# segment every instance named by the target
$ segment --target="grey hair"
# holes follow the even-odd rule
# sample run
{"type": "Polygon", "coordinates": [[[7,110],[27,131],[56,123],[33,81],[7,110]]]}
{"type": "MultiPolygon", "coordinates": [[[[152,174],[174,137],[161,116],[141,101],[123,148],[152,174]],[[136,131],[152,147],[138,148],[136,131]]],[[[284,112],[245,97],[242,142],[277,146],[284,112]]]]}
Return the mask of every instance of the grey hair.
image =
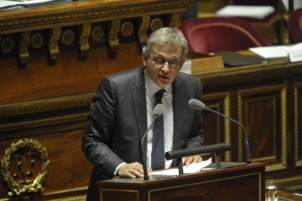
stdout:
{"type": "Polygon", "coordinates": [[[181,57],[182,61],[184,61],[188,52],[188,43],[182,32],[179,29],[175,28],[167,27],[163,27],[153,32],[149,37],[145,45],[142,50],[144,55],[149,56],[150,54],[151,48],[153,44],[168,44],[172,45],[181,46],[182,48],[182,53],[181,57]]]}

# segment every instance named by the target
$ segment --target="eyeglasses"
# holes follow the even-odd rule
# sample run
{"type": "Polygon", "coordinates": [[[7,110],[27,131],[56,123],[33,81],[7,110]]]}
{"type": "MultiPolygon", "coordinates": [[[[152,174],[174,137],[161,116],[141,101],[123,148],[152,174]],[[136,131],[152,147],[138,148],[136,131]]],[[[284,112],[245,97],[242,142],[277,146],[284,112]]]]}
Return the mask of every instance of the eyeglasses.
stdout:
{"type": "Polygon", "coordinates": [[[157,65],[163,66],[167,61],[169,65],[169,68],[177,68],[180,64],[181,63],[175,60],[167,60],[157,57],[153,58],[150,56],[148,57],[157,65]]]}

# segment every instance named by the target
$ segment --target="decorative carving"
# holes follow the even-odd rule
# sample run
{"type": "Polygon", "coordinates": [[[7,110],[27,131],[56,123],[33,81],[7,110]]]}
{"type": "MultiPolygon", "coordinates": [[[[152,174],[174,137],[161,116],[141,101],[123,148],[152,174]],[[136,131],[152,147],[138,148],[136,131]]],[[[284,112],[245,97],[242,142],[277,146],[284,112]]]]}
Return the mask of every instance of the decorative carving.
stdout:
{"type": "MultiPolygon", "coordinates": [[[[139,38],[138,42],[140,47],[144,45],[147,38],[147,29],[149,32],[150,16],[155,15],[158,19],[153,20],[151,30],[153,31],[163,26],[171,25],[176,26],[180,21],[180,13],[188,8],[191,4],[192,0],[167,0],[163,1],[157,1],[125,4],[110,6],[102,6],[102,3],[95,1],[89,2],[93,5],[89,8],[83,7],[80,3],[72,6],[66,11],[58,10],[54,9],[54,12],[35,16],[6,18],[0,19],[0,30],[1,34],[7,34],[7,36],[12,38],[17,45],[17,40],[13,34],[21,34],[22,40],[20,44],[18,56],[22,64],[25,64],[33,49],[45,48],[43,40],[49,40],[49,50],[48,50],[50,60],[55,60],[60,50],[58,49],[60,39],[63,46],[67,46],[60,51],[70,48],[76,48],[73,45],[79,44],[79,50],[82,55],[86,55],[91,46],[109,44],[109,53],[114,55],[120,43],[133,41],[139,38]],[[45,35],[40,31],[46,28],[50,30],[49,35],[45,35]],[[97,26],[91,31],[92,24],[101,24],[102,22],[105,26],[97,26]],[[43,34],[43,38],[38,34],[30,35],[37,32],[43,34]],[[77,31],[79,27],[83,28],[82,33],[77,31]],[[140,26],[139,33],[133,33],[138,30],[136,26],[140,26]],[[172,12],[178,12],[174,15],[168,17],[172,12]],[[124,22],[121,27],[121,22],[126,19],[130,19],[124,22]],[[32,48],[28,50],[29,41],[32,48]],[[141,25],[137,24],[138,21],[143,23],[141,25]]],[[[11,39],[4,50],[3,53],[10,53],[15,49],[11,39]]],[[[4,45],[2,36],[2,45],[4,45]]]]}
{"type": "Polygon", "coordinates": [[[91,32],[91,24],[83,24],[82,27],[82,31],[80,35],[80,42],[79,40],[80,52],[82,56],[83,56],[87,54],[87,52],[90,48],[88,41],[89,36],[91,32]]]}
{"type": "Polygon", "coordinates": [[[109,52],[112,54],[114,54],[116,51],[119,44],[118,35],[119,29],[120,31],[121,20],[112,20],[112,25],[111,29],[109,33],[109,52]]]}
{"type": "Polygon", "coordinates": [[[49,57],[51,60],[55,60],[59,52],[58,43],[59,40],[61,35],[61,29],[60,27],[56,27],[51,30],[51,34],[49,42],[49,57]]]}
{"type": "Polygon", "coordinates": [[[103,30],[102,26],[97,25],[93,27],[91,33],[91,37],[93,41],[97,42],[102,40],[105,34],[104,29],[103,30]]]}
{"type": "Polygon", "coordinates": [[[35,49],[38,49],[42,47],[44,43],[44,36],[43,38],[42,34],[38,33],[36,33],[32,35],[30,43],[31,47],[35,49]]]}
{"type": "Polygon", "coordinates": [[[87,93],[87,94],[71,96],[58,98],[54,98],[36,101],[29,101],[27,102],[2,105],[0,105],[0,117],[3,117],[15,115],[21,115],[25,114],[41,112],[57,110],[70,108],[84,106],[88,106],[90,103],[93,96],[93,93],[87,93]]]}
{"type": "Polygon", "coordinates": [[[134,27],[132,23],[128,21],[126,22],[124,22],[121,27],[121,32],[124,37],[128,37],[132,35],[134,31],[134,27]]]}
{"type": "Polygon", "coordinates": [[[167,0],[163,1],[146,2],[126,5],[124,4],[120,5],[122,6],[103,7],[73,11],[66,12],[64,11],[51,14],[42,15],[38,16],[7,19],[0,20],[0,31],[8,31],[12,32],[13,30],[17,31],[25,28],[32,27],[52,27],[58,24],[74,25],[78,25],[80,20],[82,22],[102,21],[106,21],[114,16],[118,16],[120,19],[129,17],[130,16],[138,15],[141,16],[145,14],[151,15],[154,14],[164,14],[171,13],[171,10],[179,10],[179,12],[185,11],[192,3],[192,0],[167,0]]]}
{"type": "Polygon", "coordinates": [[[28,47],[30,40],[31,36],[31,32],[23,32],[21,38],[21,40],[19,46],[19,59],[21,64],[25,64],[29,56],[28,47]]]}
{"type": "Polygon", "coordinates": [[[73,31],[69,29],[65,29],[67,30],[64,30],[61,36],[61,41],[63,45],[67,46],[71,45],[74,41],[75,37],[75,35],[73,31]]]}
{"type": "Polygon", "coordinates": [[[6,37],[2,40],[1,45],[1,51],[4,53],[9,53],[14,49],[15,45],[15,44],[14,40],[10,37],[6,37]]]}
{"type": "Polygon", "coordinates": [[[163,23],[161,19],[157,18],[156,18],[152,20],[150,26],[151,31],[154,32],[156,30],[161,28],[162,26],[163,28],[163,23]]]}
{"type": "Polygon", "coordinates": [[[147,32],[150,22],[150,16],[142,16],[140,28],[139,26],[138,34],[139,42],[140,47],[143,47],[145,44],[147,40],[148,36],[147,37],[147,32]]]}
{"type": "Polygon", "coordinates": [[[8,186],[11,190],[8,194],[10,196],[19,195],[23,193],[36,193],[42,190],[42,184],[45,180],[48,172],[47,171],[49,162],[47,153],[46,148],[41,145],[37,140],[33,139],[22,139],[15,142],[13,142],[10,147],[6,149],[5,154],[1,161],[1,172],[5,181],[7,182],[8,186]],[[28,165],[27,172],[23,169],[25,165],[28,165]],[[25,159],[28,160],[28,163],[21,162],[25,159]],[[11,167],[16,167],[13,171],[11,167]],[[35,167],[40,165],[40,168],[35,167]],[[12,162],[15,166],[11,165],[12,162]],[[35,161],[38,159],[40,161],[35,161]]]}

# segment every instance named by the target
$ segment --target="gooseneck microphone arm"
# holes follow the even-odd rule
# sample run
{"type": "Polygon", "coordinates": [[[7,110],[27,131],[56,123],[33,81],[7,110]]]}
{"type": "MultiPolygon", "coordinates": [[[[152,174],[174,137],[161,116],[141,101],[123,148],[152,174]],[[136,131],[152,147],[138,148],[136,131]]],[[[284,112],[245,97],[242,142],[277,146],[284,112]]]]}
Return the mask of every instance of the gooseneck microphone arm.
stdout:
{"type": "Polygon", "coordinates": [[[146,156],[146,150],[144,148],[144,141],[152,127],[153,127],[155,120],[162,115],[164,110],[164,106],[161,104],[157,104],[154,109],[153,112],[153,120],[151,124],[149,126],[147,130],[143,136],[141,142],[142,161],[143,165],[144,175],[144,180],[148,180],[149,178],[147,169],[146,156]]]}
{"type": "Polygon", "coordinates": [[[199,110],[207,110],[207,111],[215,113],[237,124],[241,127],[244,132],[244,141],[245,155],[246,163],[249,164],[251,163],[250,152],[249,143],[247,135],[246,130],[243,125],[239,122],[221,113],[211,109],[205,106],[205,104],[199,100],[195,99],[191,99],[189,102],[189,106],[194,109],[199,110]]]}

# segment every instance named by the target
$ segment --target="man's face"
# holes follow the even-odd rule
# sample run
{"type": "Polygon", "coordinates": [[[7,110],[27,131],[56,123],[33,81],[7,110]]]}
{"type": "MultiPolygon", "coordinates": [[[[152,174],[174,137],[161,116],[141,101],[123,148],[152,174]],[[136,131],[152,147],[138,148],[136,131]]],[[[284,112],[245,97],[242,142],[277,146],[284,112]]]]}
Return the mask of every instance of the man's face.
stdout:
{"type": "Polygon", "coordinates": [[[183,60],[182,62],[181,59],[182,50],[181,46],[178,46],[166,44],[153,44],[151,48],[151,50],[150,55],[143,55],[143,62],[149,77],[151,78],[151,79],[158,87],[163,88],[167,86],[169,84],[173,82],[177,74],[181,68],[183,64],[183,60]]]}

